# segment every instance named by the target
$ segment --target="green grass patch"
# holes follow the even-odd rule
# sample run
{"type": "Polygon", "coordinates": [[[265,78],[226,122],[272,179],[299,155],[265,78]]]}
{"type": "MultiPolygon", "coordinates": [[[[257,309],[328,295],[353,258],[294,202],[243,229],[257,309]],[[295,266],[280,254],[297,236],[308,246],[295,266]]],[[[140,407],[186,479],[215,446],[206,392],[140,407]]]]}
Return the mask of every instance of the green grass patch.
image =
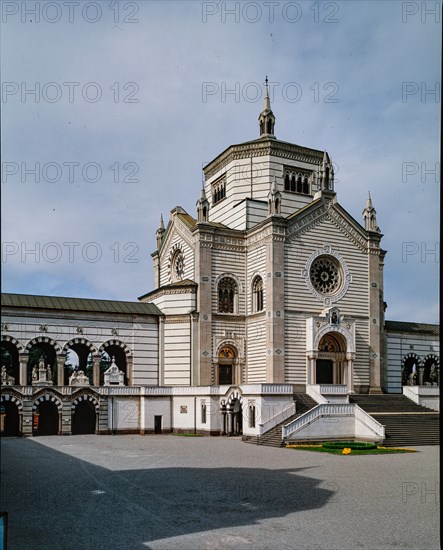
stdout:
{"type": "Polygon", "coordinates": [[[414,449],[393,447],[385,447],[373,443],[359,442],[326,442],[322,444],[287,444],[285,448],[300,450],[318,452],[324,452],[332,454],[347,455],[379,454],[396,453],[418,452],[414,449]]]}

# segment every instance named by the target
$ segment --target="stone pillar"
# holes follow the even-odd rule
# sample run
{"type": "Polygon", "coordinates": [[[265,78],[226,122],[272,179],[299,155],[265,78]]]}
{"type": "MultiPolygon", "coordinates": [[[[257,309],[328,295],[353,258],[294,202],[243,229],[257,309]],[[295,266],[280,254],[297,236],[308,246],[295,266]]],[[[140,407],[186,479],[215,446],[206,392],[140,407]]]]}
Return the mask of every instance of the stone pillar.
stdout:
{"type": "Polygon", "coordinates": [[[233,415],[232,411],[227,411],[227,428],[226,430],[227,434],[225,435],[230,436],[231,436],[233,432],[233,415]]]}
{"type": "Polygon", "coordinates": [[[418,373],[417,380],[417,385],[421,386],[423,385],[424,373],[424,368],[425,367],[421,366],[417,368],[418,373]]]}
{"type": "Polygon", "coordinates": [[[59,387],[64,385],[64,373],[66,357],[64,353],[62,354],[57,354],[56,361],[57,359],[57,374],[54,373],[53,377],[59,387]]]}
{"type": "Polygon", "coordinates": [[[284,264],[285,222],[279,218],[269,218],[268,235],[266,239],[266,268],[267,276],[264,282],[266,298],[266,346],[267,350],[266,359],[266,383],[285,383],[285,330],[284,279],[284,264]]]}
{"type": "Polygon", "coordinates": [[[60,428],[59,435],[72,435],[72,414],[73,412],[71,408],[71,399],[62,402],[62,409],[59,414],[60,423],[60,428]]]}
{"type": "Polygon", "coordinates": [[[383,320],[384,316],[383,307],[383,261],[384,253],[380,248],[381,233],[373,231],[368,231],[367,252],[368,256],[369,282],[368,298],[369,302],[369,377],[369,393],[382,393],[381,386],[382,375],[381,374],[383,345],[382,341],[384,337],[383,326],[383,320]]]}
{"type": "Polygon", "coordinates": [[[93,355],[93,386],[97,386],[96,387],[100,386],[100,370],[101,356],[102,355],[98,354],[97,355],[93,355]]]}
{"type": "Polygon", "coordinates": [[[16,381],[22,386],[26,386],[27,384],[27,366],[29,357],[28,353],[20,353],[19,356],[19,381],[16,381]]]}
{"type": "Polygon", "coordinates": [[[349,393],[356,393],[354,392],[353,369],[353,362],[356,356],[352,353],[347,353],[346,356],[347,361],[346,370],[346,383],[348,390],[349,393]]]}
{"type": "Polygon", "coordinates": [[[133,382],[133,356],[131,355],[127,355],[126,358],[126,372],[127,384],[128,386],[132,386],[133,382]]]}
{"type": "MultiPolygon", "coordinates": [[[[212,301],[212,245],[214,229],[204,224],[198,224],[195,236],[195,279],[198,284],[197,297],[197,310],[199,314],[198,323],[198,335],[197,339],[198,343],[197,347],[198,351],[197,366],[193,368],[193,377],[195,385],[211,385],[212,345],[212,310],[213,306],[212,301]]],[[[217,311],[218,304],[214,304],[214,310],[217,311]]]]}

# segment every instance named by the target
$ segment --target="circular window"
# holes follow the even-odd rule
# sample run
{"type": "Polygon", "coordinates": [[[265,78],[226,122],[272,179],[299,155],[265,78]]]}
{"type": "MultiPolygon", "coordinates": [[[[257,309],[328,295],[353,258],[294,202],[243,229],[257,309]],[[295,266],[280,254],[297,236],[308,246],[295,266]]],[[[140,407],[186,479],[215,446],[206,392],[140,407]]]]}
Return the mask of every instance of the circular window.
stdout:
{"type": "Polygon", "coordinates": [[[332,256],[321,255],[312,264],[310,270],[310,279],[315,290],[321,294],[333,295],[340,289],[342,280],[340,264],[332,256]]]}
{"type": "Polygon", "coordinates": [[[184,275],[184,257],[183,253],[179,250],[174,255],[172,262],[172,267],[171,271],[172,271],[173,280],[177,281],[178,280],[182,280],[182,279],[184,275]]]}

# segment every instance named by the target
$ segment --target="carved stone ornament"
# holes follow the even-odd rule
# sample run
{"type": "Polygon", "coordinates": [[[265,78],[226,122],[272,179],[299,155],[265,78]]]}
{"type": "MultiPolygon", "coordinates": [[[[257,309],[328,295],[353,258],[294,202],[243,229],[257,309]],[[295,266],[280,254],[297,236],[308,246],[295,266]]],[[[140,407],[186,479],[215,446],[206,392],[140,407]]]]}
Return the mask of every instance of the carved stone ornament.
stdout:
{"type": "Polygon", "coordinates": [[[352,280],[352,277],[346,264],[342,256],[329,245],[324,245],[323,248],[319,249],[312,253],[308,260],[304,269],[302,269],[302,276],[305,280],[307,287],[315,298],[324,303],[325,306],[329,306],[338,301],[345,295],[352,280]]]}

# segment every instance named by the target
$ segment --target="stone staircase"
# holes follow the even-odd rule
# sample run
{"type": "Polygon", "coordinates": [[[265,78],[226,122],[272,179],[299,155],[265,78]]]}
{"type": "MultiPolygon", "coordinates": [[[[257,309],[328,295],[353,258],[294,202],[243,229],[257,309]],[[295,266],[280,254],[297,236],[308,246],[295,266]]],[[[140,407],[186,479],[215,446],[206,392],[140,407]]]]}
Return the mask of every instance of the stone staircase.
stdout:
{"type": "Polygon", "coordinates": [[[253,443],[251,444],[279,447],[285,446],[282,437],[282,427],[300,416],[317,405],[317,402],[305,393],[294,394],[294,400],[296,404],[296,414],[292,415],[282,422],[278,424],[265,433],[260,436],[243,436],[242,440],[247,443],[253,443]]]}
{"type": "Polygon", "coordinates": [[[350,402],[358,405],[380,423],[385,426],[385,435],[384,446],[406,446],[439,445],[440,441],[439,420],[439,414],[428,408],[419,405],[402,395],[385,394],[381,395],[365,394],[350,395],[350,402]]]}

